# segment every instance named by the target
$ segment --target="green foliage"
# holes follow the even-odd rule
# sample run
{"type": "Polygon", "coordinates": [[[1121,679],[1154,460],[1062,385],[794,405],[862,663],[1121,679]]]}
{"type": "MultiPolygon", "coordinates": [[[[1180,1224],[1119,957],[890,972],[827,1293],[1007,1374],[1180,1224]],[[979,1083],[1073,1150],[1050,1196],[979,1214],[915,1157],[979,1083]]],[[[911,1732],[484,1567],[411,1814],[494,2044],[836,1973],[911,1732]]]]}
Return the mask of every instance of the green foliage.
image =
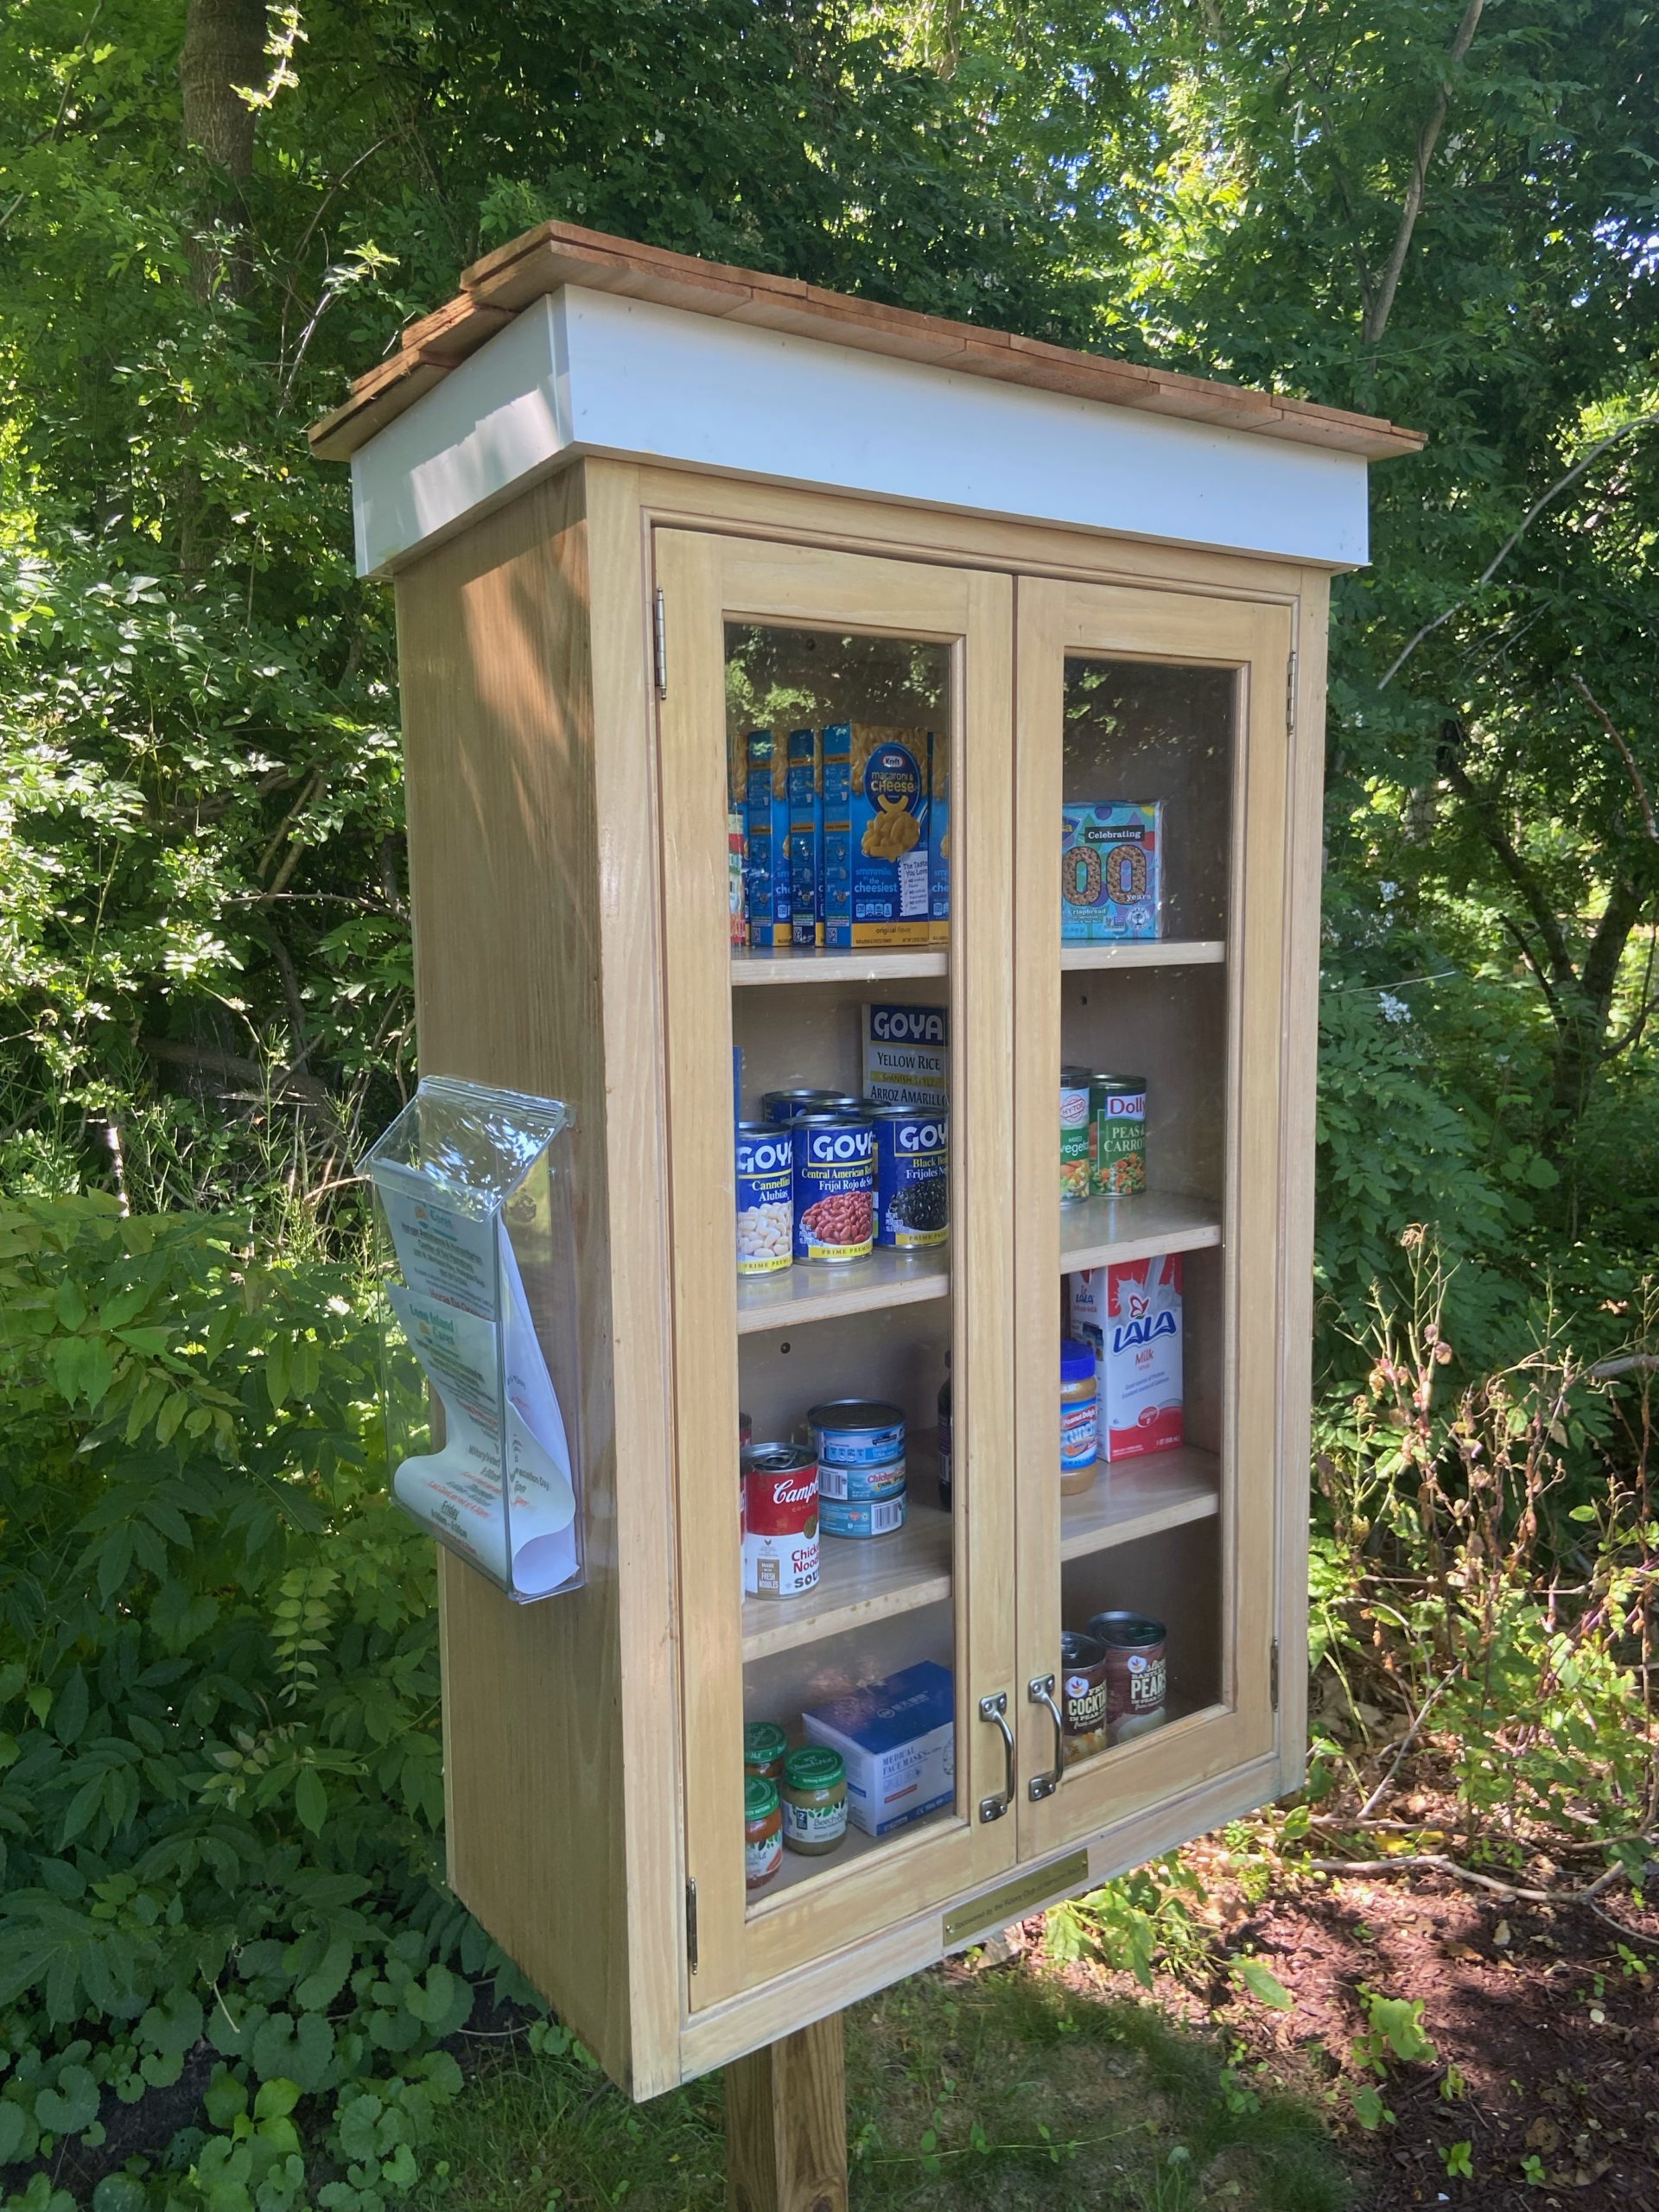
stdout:
{"type": "Polygon", "coordinates": [[[325,1263],[270,1263],[226,1217],[122,1217],[111,1200],[92,1198],[0,1205],[0,1383],[9,1427],[0,1478],[0,2164],[95,2153],[112,2107],[173,2086],[217,2053],[200,2113],[156,2172],[105,2176],[96,2212],[245,2212],[312,2202],[307,2171],[319,2152],[337,2169],[315,2198],[331,2212],[378,2212],[411,2183],[435,2113],[461,2086],[455,2061],[438,2048],[473,2012],[475,1976],[518,1984],[439,1883],[435,1840],[442,1813],[430,1548],[387,1503],[373,1406],[377,1353],[349,1274],[325,1263]]]}

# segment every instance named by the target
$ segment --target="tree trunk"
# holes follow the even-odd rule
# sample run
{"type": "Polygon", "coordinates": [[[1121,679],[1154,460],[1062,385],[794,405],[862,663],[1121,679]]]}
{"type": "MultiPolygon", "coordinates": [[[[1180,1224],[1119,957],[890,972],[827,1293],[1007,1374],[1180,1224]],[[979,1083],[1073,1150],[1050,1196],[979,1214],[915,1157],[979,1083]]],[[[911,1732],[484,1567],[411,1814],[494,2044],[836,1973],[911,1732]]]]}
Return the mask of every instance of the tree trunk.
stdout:
{"type": "MultiPolygon", "coordinates": [[[[257,88],[263,77],[267,31],[264,0],[189,0],[180,63],[184,145],[203,155],[216,175],[200,205],[204,226],[234,220],[242,211],[241,188],[252,174],[256,115],[238,88],[257,88]]],[[[190,247],[193,287],[205,299],[223,283],[238,289],[246,269],[244,256],[223,253],[201,240],[193,239],[190,247]]]]}

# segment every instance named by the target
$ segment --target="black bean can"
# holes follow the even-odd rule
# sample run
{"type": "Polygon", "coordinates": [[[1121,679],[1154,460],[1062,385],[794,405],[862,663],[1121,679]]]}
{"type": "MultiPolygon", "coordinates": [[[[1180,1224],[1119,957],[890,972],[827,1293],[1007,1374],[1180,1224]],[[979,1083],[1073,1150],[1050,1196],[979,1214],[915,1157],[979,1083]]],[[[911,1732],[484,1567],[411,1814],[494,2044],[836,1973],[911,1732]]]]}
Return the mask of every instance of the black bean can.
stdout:
{"type": "Polygon", "coordinates": [[[880,1106],[872,1110],[876,1147],[875,1243],[901,1251],[935,1249],[947,1242],[949,1193],[948,1117],[942,1112],[899,1106],[880,1106]]]}

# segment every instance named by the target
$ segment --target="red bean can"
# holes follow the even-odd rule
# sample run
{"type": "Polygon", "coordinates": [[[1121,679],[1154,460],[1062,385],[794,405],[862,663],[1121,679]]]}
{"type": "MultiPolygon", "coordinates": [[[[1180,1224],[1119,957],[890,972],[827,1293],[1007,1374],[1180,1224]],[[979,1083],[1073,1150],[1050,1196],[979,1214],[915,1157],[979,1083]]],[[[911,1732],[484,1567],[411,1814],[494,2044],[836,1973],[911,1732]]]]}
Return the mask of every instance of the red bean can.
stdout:
{"type": "Polygon", "coordinates": [[[869,1256],[873,1249],[875,1171],[875,1135],[871,1122],[851,1116],[827,1114],[802,1116],[791,1124],[793,1144],[794,1257],[798,1261],[850,1261],[869,1256]]]}
{"type": "Polygon", "coordinates": [[[819,1578],[819,1509],[817,1460],[812,1451],[785,1443],[764,1443],[747,1447],[741,1454],[746,1499],[746,1530],[742,1545],[745,1594],[769,1597],[792,1597],[814,1588],[819,1578]]]}
{"type": "Polygon", "coordinates": [[[1088,1624],[1088,1634],[1105,1646],[1107,1666],[1107,1732],[1112,1745],[1124,1742],[1161,1725],[1166,1718],[1166,1630],[1161,1623],[1130,1611],[1109,1611],[1094,1616],[1088,1624]]]}

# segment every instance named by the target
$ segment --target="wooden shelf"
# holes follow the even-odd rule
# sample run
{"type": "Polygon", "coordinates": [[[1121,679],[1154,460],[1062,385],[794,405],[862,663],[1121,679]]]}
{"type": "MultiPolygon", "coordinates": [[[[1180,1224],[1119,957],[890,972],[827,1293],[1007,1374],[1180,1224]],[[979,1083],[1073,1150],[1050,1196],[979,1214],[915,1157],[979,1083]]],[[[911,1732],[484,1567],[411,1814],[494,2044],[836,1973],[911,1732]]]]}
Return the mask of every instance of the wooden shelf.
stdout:
{"type": "Polygon", "coordinates": [[[1062,944],[1060,963],[1062,972],[1121,968],[1171,967],[1224,963],[1226,954],[1225,940],[1201,939],[1173,939],[1152,941],[1123,941],[1062,944]]]}
{"type": "MultiPolygon", "coordinates": [[[[747,1662],[949,1599],[951,1588],[952,1516],[936,1506],[919,1503],[912,1492],[905,1528],[891,1535],[870,1540],[820,1536],[820,1581],[811,1592],[790,1599],[746,1599],[742,1610],[743,1659],[747,1662]]],[[[931,1490],[937,1480],[931,1465],[912,1468],[912,1478],[931,1490]]]]}
{"type": "Polygon", "coordinates": [[[1062,1497],[1061,1559],[1068,1560],[1217,1515],[1219,1499],[1219,1462],[1216,1453],[1188,1446],[1110,1465],[1101,1463],[1095,1484],[1089,1491],[1062,1497]]]}
{"type": "Polygon", "coordinates": [[[868,1259],[845,1262],[799,1262],[769,1275],[740,1278],[737,1284],[737,1329],[740,1335],[789,1328],[819,1319],[945,1297],[950,1290],[950,1245],[910,1255],[879,1247],[868,1259]]]}
{"type": "Polygon", "coordinates": [[[804,1854],[785,1849],[779,1871],[767,1887],[747,1900],[747,1916],[753,1918],[803,1882],[847,1870],[873,1855],[902,1849],[906,1842],[957,1818],[953,1806],[946,1804],[924,1818],[877,1840],[849,1825],[845,1840],[832,1853],[821,1855],[804,1854]]]}
{"type": "Polygon", "coordinates": [[[1096,1198],[1061,1208],[1061,1272],[1066,1272],[1219,1245],[1221,1239],[1219,1201],[1154,1191],[1135,1196],[1096,1198]]]}
{"type": "Polygon", "coordinates": [[[731,981],[734,987],[789,983],[864,982],[877,982],[896,978],[945,976],[949,971],[949,946],[939,944],[906,948],[844,950],[835,948],[734,949],[731,957],[731,981]]]}

